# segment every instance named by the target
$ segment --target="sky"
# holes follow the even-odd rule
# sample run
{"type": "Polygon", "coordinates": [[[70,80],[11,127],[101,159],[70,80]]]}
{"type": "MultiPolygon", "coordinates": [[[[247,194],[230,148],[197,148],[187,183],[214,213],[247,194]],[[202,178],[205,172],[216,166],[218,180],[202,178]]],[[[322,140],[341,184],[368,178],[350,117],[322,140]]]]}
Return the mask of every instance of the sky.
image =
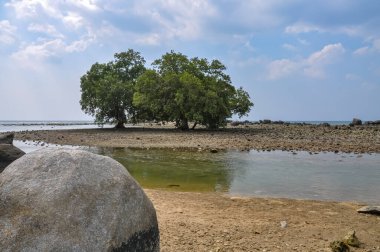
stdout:
{"type": "Polygon", "coordinates": [[[92,118],[80,110],[80,78],[95,62],[104,63],[112,60],[115,53],[133,49],[140,52],[147,62],[147,68],[152,61],[173,50],[188,56],[220,60],[225,65],[234,85],[238,87],[242,86],[249,94],[255,104],[248,116],[241,119],[254,120],[267,119],[292,121],[297,120],[348,121],[355,117],[364,120],[380,120],[380,0],[321,0],[315,1],[293,0],[170,0],[15,0],[0,1],[0,120],[91,120],[92,118]]]}

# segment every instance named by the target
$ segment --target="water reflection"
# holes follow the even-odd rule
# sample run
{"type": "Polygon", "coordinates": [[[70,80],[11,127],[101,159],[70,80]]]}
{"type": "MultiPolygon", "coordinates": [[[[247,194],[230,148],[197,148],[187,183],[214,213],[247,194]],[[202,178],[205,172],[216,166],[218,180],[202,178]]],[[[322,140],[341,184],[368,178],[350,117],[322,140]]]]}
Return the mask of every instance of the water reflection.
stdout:
{"type": "Polygon", "coordinates": [[[218,191],[227,192],[234,195],[283,197],[291,198],[368,202],[366,203],[380,203],[380,155],[339,155],[331,153],[321,153],[317,155],[311,155],[306,152],[299,152],[295,155],[288,152],[277,151],[273,152],[262,152],[252,151],[248,152],[230,151],[215,153],[190,151],[154,149],[149,150],[118,148],[104,148],[97,149],[97,153],[109,156],[121,162],[144,188],[165,188],[182,191],[218,191]]]}
{"type": "Polygon", "coordinates": [[[157,149],[152,150],[119,148],[99,148],[95,151],[99,154],[110,156],[124,165],[135,179],[145,188],[165,188],[180,191],[228,191],[231,183],[231,171],[224,161],[225,153],[218,153],[211,155],[209,153],[192,151],[169,150],[157,149]]]}
{"type": "MultiPolygon", "coordinates": [[[[72,147],[91,151],[95,153],[109,156],[122,163],[144,188],[162,188],[179,191],[212,191],[225,192],[235,195],[280,197],[291,198],[346,201],[355,201],[376,204],[380,204],[380,154],[365,155],[322,153],[313,156],[306,152],[299,152],[295,154],[280,151],[264,152],[251,151],[249,152],[229,151],[215,153],[180,150],[158,149],[98,148],[72,147]]],[[[15,145],[27,152],[37,149],[37,146],[32,146],[15,140],[15,145]]]]}

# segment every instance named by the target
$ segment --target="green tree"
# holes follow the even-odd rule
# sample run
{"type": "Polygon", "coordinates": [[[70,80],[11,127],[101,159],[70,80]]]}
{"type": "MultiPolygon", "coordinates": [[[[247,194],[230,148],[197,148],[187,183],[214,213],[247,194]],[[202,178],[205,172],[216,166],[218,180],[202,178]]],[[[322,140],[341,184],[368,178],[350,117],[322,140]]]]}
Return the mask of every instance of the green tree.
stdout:
{"type": "Polygon", "coordinates": [[[138,80],[136,86],[133,103],[139,110],[139,114],[146,116],[146,118],[165,121],[175,121],[177,127],[184,130],[189,129],[189,122],[193,122],[193,129],[198,124],[204,125],[208,128],[214,129],[225,125],[228,117],[229,119],[234,113],[240,117],[249,113],[250,109],[253,105],[247,92],[240,88],[236,90],[232,84],[229,76],[225,72],[226,68],[219,60],[214,60],[210,62],[206,59],[194,58],[190,59],[184,54],[172,52],[164,54],[160,59],[153,61],[154,70],[147,70],[138,80]]]}
{"type": "Polygon", "coordinates": [[[80,78],[81,86],[81,98],[80,103],[83,111],[88,114],[95,117],[95,121],[102,124],[108,122],[116,123],[116,128],[123,128],[125,123],[129,120],[134,120],[137,118],[136,109],[133,105],[133,95],[137,78],[145,72],[145,60],[139,53],[130,49],[126,52],[116,53],[114,56],[114,60],[104,64],[96,63],[92,65],[89,71],[80,78]]]}

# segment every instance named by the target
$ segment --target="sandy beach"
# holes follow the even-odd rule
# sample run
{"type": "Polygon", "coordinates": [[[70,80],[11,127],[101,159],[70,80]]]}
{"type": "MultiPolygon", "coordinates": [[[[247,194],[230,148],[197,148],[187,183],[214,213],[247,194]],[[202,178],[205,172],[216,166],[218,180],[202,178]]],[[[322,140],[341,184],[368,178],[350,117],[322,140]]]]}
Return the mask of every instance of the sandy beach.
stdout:
{"type": "Polygon", "coordinates": [[[344,203],[301,200],[258,198],[242,198],[230,197],[215,193],[195,193],[173,192],[158,190],[146,190],[147,194],[154,204],[158,215],[159,226],[161,234],[161,251],[282,251],[331,251],[329,245],[331,241],[342,239],[350,230],[355,230],[358,238],[362,244],[359,248],[355,248],[350,251],[380,252],[380,217],[371,215],[358,214],[355,210],[361,206],[354,203],[344,203]],[[286,227],[281,227],[281,222],[286,222],[286,227]]]}
{"type": "MultiPolygon", "coordinates": [[[[350,231],[354,230],[362,243],[360,248],[352,248],[351,251],[380,251],[380,216],[360,214],[355,211],[361,206],[356,203],[264,198],[238,198],[216,193],[188,193],[146,189],[147,194],[154,204],[157,211],[161,236],[161,251],[332,251],[329,247],[330,242],[342,238],[350,231]]],[[[216,131],[197,130],[185,132],[166,127],[153,127],[145,125],[140,127],[121,130],[109,129],[102,129],[16,132],[15,136],[16,140],[24,140],[47,143],[92,146],[148,148],[188,148],[209,151],[213,149],[237,149],[243,151],[253,149],[269,151],[274,150],[297,151],[305,150],[314,153],[327,151],[338,152],[371,153],[380,153],[380,126],[363,126],[351,127],[347,126],[283,125],[270,124],[233,127],[216,131]]]]}

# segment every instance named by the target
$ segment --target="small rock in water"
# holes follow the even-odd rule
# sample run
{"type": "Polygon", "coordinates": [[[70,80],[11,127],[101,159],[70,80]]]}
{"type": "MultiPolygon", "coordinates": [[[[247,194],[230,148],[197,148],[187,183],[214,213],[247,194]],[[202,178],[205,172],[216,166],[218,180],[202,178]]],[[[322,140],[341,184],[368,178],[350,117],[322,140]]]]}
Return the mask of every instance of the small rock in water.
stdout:
{"type": "Polygon", "coordinates": [[[219,151],[216,149],[211,149],[210,152],[213,153],[217,153],[219,151]]]}
{"type": "Polygon", "coordinates": [[[180,187],[180,185],[178,184],[169,184],[168,187],[180,187]]]}

